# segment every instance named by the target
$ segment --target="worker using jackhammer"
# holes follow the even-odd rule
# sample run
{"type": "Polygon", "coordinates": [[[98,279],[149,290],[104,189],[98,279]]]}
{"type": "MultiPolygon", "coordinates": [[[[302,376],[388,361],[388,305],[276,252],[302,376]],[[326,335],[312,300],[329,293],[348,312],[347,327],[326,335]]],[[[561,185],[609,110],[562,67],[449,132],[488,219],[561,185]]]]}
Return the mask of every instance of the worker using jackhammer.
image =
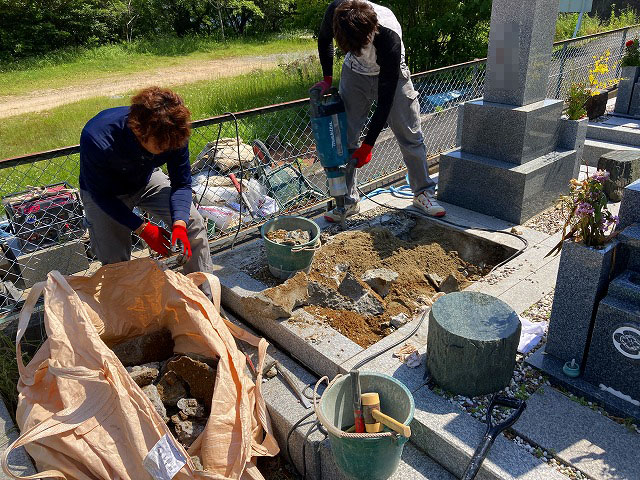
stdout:
{"type": "MultiPolygon", "coordinates": [[[[313,86],[325,92],[332,86],[334,49],[333,39],[346,54],[342,70],[339,91],[345,106],[348,128],[347,138],[353,161],[347,166],[346,179],[348,192],[345,198],[346,217],[359,213],[359,195],[357,190],[356,169],[366,165],[371,160],[373,147],[386,122],[396,137],[408,171],[409,183],[414,195],[413,205],[428,215],[440,217],[445,215],[445,210],[434,198],[436,184],[429,176],[423,135],[421,130],[419,97],[412,83],[409,70],[405,63],[405,52],[400,25],[392,11],[387,8],[365,0],[334,0],[326,10],[318,38],[318,48],[324,79],[313,86]],[[359,146],[359,139],[374,99],[377,105],[363,142],[359,146]]],[[[328,221],[339,222],[342,218],[341,213],[334,210],[324,215],[328,221]]]]}
{"type": "Polygon", "coordinates": [[[100,112],[85,125],[80,137],[80,192],[85,211],[85,221],[89,231],[92,249],[99,261],[105,264],[128,261],[131,255],[133,232],[139,235],[151,249],[163,256],[169,256],[171,247],[178,246],[180,255],[187,258],[183,268],[184,273],[199,271],[212,272],[212,264],[206,229],[203,219],[192,203],[191,176],[188,142],[191,131],[190,114],[181,97],[170,90],[150,86],[133,97],[130,106],[111,108],[100,112]],[[135,206],[170,225],[171,233],[159,226],[145,220],[133,212],[135,206]],[[166,164],[168,176],[158,168],[166,164]]]}

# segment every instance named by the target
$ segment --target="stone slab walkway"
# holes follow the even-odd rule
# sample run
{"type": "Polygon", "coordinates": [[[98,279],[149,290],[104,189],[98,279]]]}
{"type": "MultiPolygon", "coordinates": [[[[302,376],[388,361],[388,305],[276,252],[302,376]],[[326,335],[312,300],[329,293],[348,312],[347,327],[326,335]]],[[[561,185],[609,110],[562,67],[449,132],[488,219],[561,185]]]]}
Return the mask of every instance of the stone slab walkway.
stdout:
{"type": "Polygon", "coordinates": [[[640,464],[638,460],[640,449],[640,435],[615,422],[593,410],[572,400],[553,388],[543,387],[528,399],[527,408],[513,428],[522,437],[550,452],[557,458],[577,468],[595,480],[628,480],[640,478],[640,464]]]}

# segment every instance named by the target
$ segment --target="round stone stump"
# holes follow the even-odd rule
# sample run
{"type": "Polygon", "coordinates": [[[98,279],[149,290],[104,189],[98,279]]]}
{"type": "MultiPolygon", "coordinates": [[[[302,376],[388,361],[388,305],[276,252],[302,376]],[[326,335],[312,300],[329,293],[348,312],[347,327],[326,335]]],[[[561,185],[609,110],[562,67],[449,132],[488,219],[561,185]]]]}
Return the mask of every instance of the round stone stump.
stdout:
{"type": "Polygon", "coordinates": [[[475,292],[455,292],[439,298],[433,305],[430,313],[427,346],[426,365],[436,382],[443,388],[456,394],[472,397],[495,392],[509,385],[514,369],[521,328],[518,316],[513,309],[504,302],[492,296],[475,292]]]}

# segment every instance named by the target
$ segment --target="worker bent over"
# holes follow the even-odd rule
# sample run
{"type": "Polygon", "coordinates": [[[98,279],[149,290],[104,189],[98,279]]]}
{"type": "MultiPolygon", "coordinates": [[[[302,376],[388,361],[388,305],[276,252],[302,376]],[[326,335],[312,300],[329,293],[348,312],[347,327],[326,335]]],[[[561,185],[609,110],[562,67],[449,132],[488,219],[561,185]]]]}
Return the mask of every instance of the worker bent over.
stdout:
{"type": "Polygon", "coordinates": [[[190,113],[179,96],[170,90],[150,86],[132,98],[131,107],[117,107],[101,111],[87,123],[82,132],[80,142],[80,191],[85,210],[85,217],[94,253],[103,264],[130,260],[132,244],[132,231],[139,235],[152,250],[164,256],[169,256],[171,245],[181,245],[182,255],[188,258],[183,268],[185,273],[197,271],[212,272],[212,265],[204,221],[192,203],[191,178],[188,144],[190,133],[190,113]],[[171,226],[171,233],[161,227],[145,221],[133,212],[133,207],[138,207],[171,226]],[[166,164],[168,177],[158,168],[166,164]]]}
{"type": "MultiPolygon", "coordinates": [[[[405,63],[405,52],[400,24],[389,9],[364,0],[334,0],[325,12],[318,39],[318,49],[324,77],[314,88],[321,88],[324,94],[331,86],[333,71],[333,38],[346,54],[342,70],[339,90],[344,103],[347,117],[349,146],[354,162],[347,166],[346,177],[348,193],[345,199],[346,217],[359,212],[356,170],[371,161],[373,147],[383,127],[388,124],[396,137],[408,171],[410,186],[414,194],[413,205],[430,216],[444,216],[446,211],[434,199],[436,184],[429,176],[423,135],[421,129],[418,95],[413,86],[408,68],[405,63]],[[363,143],[359,146],[360,135],[374,99],[378,102],[363,143]]],[[[324,217],[330,221],[341,221],[340,212],[332,211],[324,217]]]]}

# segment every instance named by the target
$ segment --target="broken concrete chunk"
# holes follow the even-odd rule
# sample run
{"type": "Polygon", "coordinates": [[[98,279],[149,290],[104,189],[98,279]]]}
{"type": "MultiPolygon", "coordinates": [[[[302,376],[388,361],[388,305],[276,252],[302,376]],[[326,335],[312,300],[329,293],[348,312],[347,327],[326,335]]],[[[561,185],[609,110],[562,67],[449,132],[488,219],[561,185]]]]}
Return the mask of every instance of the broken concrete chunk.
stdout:
{"type": "Polygon", "coordinates": [[[186,386],[182,379],[173,371],[169,371],[164,374],[157,385],[158,392],[163,403],[169,406],[176,406],[179,400],[187,396],[187,391],[186,386]]]}
{"type": "Polygon", "coordinates": [[[392,270],[384,268],[374,269],[366,271],[362,277],[362,280],[366,283],[377,293],[384,298],[389,293],[391,286],[398,278],[398,273],[392,270]]]}
{"type": "Polygon", "coordinates": [[[340,285],[338,289],[339,293],[349,298],[354,301],[359,300],[364,294],[368,293],[366,287],[361,283],[358,280],[351,272],[347,272],[340,285]]]}
{"type": "Polygon", "coordinates": [[[450,274],[440,286],[439,291],[444,293],[448,293],[460,291],[460,286],[458,281],[454,275],[450,274]]]}
{"type": "Polygon", "coordinates": [[[146,364],[152,362],[160,362],[170,357],[173,353],[174,344],[170,330],[163,329],[151,333],[131,338],[111,347],[113,351],[125,367],[146,364]]]}
{"type": "Polygon", "coordinates": [[[383,313],[384,309],[382,304],[367,287],[366,284],[362,283],[351,273],[347,272],[338,289],[341,294],[352,300],[354,309],[359,313],[363,315],[379,315],[383,313]]]}
{"type": "Polygon", "coordinates": [[[216,370],[205,363],[186,356],[181,356],[176,359],[169,361],[167,365],[167,370],[175,374],[187,383],[192,397],[205,404],[209,408],[211,407],[212,397],[214,389],[216,377],[216,370]]]}
{"type": "Polygon", "coordinates": [[[441,277],[438,275],[434,273],[427,273],[426,277],[428,281],[435,290],[438,291],[443,281],[441,277]]]}
{"type": "Polygon", "coordinates": [[[180,410],[180,414],[181,418],[183,413],[186,418],[201,418],[205,416],[205,411],[204,406],[199,403],[197,399],[193,398],[182,398],[177,402],[177,406],[180,410]]]}
{"type": "Polygon", "coordinates": [[[390,320],[391,325],[397,329],[398,329],[405,325],[409,322],[410,318],[404,313],[399,314],[391,317],[390,320]]]}
{"type": "Polygon", "coordinates": [[[307,275],[303,272],[299,272],[293,277],[289,279],[281,285],[267,289],[259,293],[244,297],[242,300],[242,317],[253,316],[266,319],[290,318],[294,309],[306,304],[307,300],[307,275]]]}
{"type": "Polygon", "coordinates": [[[374,297],[371,293],[367,292],[354,303],[355,310],[359,313],[366,316],[372,316],[381,315],[384,311],[384,307],[377,298],[374,297]]]}
{"type": "Polygon", "coordinates": [[[191,445],[204,430],[206,424],[206,420],[196,420],[194,419],[180,420],[176,423],[173,415],[172,420],[175,425],[175,430],[178,441],[187,448],[191,445]]]}
{"type": "Polygon", "coordinates": [[[165,407],[157,389],[156,386],[151,384],[143,387],[142,390],[148,398],[156,411],[161,417],[165,423],[169,421],[165,407]]]}
{"type": "Polygon", "coordinates": [[[355,308],[353,302],[349,299],[343,296],[335,290],[315,281],[309,281],[308,286],[308,304],[338,310],[351,310],[355,308]]]}
{"type": "Polygon", "coordinates": [[[154,382],[157,378],[159,374],[159,362],[154,362],[143,365],[130,367],[125,368],[134,381],[138,386],[143,387],[149,385],[154,382]]]}

